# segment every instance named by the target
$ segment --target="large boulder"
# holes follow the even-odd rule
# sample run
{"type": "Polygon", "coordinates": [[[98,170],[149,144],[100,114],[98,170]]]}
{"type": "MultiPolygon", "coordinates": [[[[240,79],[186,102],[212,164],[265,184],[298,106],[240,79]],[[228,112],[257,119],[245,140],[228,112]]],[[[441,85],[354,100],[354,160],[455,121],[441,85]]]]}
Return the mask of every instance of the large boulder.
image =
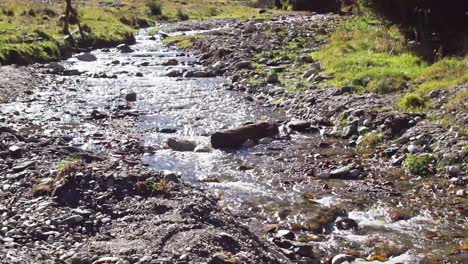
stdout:
{"type": "Polygon", "coordinates": [[[279,133],[278,125],[270,123],[260,123],[256,124],[248,125],[233,129],[225,130],[218,132],[214,133],[211,137],[211,141],[212,147],[216,149],[233,148],[240,148],[245,141],[250,140],[254,140],[256,141],[266,137],[272,137],[279,133]]]}

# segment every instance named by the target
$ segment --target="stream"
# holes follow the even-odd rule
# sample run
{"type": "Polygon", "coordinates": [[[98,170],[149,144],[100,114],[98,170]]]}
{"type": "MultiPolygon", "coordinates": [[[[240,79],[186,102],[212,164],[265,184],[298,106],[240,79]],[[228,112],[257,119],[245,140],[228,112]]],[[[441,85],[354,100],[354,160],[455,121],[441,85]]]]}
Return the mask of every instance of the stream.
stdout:
{"type": "MultiPolygon", "coordinates": [[[[406,194],[414,185],[421,183],[421,179],[412,179],[400,170],[387,166],[385,162],[374,155],[364,155],[340,140],[323,137],[319,134],[292,134],[290,140],[279,138],[270,143],[233,151],[214,150],[206,153],[190,152],[178,152],[165,148],[167,138],[187,139],[209,147],[209,135],[221,129],[238,127],[248,122],[268,121],[283,122],[292,119],[279,109],[264,106],[262,102],[246,100],[245,95],[225,90],[230,83],[224,78],[182,78],[165,76],[170,69],[185,70],[203,70],[195,59],[175,50],[164,47],[160,38],[151,38],[144,29],[137,37],[137,44],[131,47],[135,52],[121,53],[115,49],[93,51],[97,61],[86,62],[72,58],[62,63],[67,69],[85,72],[84,75],[64,77],[64,81],[71,82],[74,86],[52,91],[44,87],[40,88],[41,100],[6,105],[3,110],[25,112],[27,117],[50,134],[59,133],[63,130],[81,137],[72,143],[84,149],[106,152],[110,144],[93,135],[112,134],[112,131],[101,131],[84,119],[92,109],[102,112],[125,106],[126,102],[115,98],[123,98],[128,92],[135,92],[138,99],[130,109],[141,116],[136,131],[142,134],[143,144],[154,149],[143,156],[144,162],[157,171],[166,170],[179,173],[184,181],[204,188],[220,199],[220,205],[255,232],[273,239],[278,228],[294,231],[297,240],[315,245],[319,256],[332,256],[343,253],[353,254],[380,263],[415,263],[422,257],[462,262],[467,261],[467,255],[451,255],[452,250],[466,237],[466,222],[447,221],[426,210],[418,210],[418,203],[428,202],[424,196],[421,201],[415,201],[416,194],[406,194]],[[331,160],[359,159],[370,175],[370,179],[351,181],[333,179],[325,180],[307,175],[307,169],[313,168],[316,163],[331,160]],[[412,209],[411,217],[394,222],[387,212],[394,208],[412,209]],[[341,219],[352,219],[358,224],[357,228],[338,228],[336,223],[341,219]],[[173,66],[161,65],[173,58],[179,63],[173,66]]],[[[125,130],[125,120],[116,119],[122,126],[125,130]]]]}

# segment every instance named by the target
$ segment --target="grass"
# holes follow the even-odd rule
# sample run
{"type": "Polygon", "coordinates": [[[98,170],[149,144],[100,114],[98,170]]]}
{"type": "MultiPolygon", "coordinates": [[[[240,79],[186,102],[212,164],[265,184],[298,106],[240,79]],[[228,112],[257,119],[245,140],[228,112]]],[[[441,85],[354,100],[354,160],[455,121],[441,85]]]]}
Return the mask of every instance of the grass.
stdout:
{"type": "Polygon", "coordinates": [[[407,154],[406,159],[403,163],[403,167],[408,170],[411,174],[414,174],[420,176],[426,176],[431,172],[430,167],[430,166],[435,160],[433,156],[426,154],[417,155],[415,154],[407,154]]]}
{"type": "Polygon", "coordinates": [[[378,145],[379,143],[383,142],[383,137],[382,133],[371,131],[373,132],[366,133],[363,137],[361,141],[360,145],[364,147],[374,147],[378,145]]]}
{"type": "Polygon", "coordinates": [[[417,94],[411,93],[409,93],[404,96],[398,103],[399,107],[404,110],[409,111],[419,111],[423,110],[427,106],[427,102],[426,99],[417,94]]]}
{"type": "Polygon", "coordinates": [[[318,51],[313,53],[313,57],[318,60],[326,69],[326,73],[333,77],[325,85],[339,86],[352,85],[360,92],[392,93],[405,91],[411,89],[420,95],[424,95],[433,90],[437,89],[454,87],[468,81],[468,57],[446,58],[432,65],[411,52],[412,48],[397,27],[376,19],[368,18],[354,18],[342,24],[331,36],[327,44],[318,51]]]}
{"type": "Polygon", "coordinates": [[[181,35],[177,35],[175,36],[170,36],[164,39],[163,44],[169,46],[174,46],[183,49],[191,47],[195,42],[198,38],[199,39],[203,37],[199,35],[191,36],[181,35]]]}
{"type": "Polygon", "coordinates": [[[63,177],[78,169],[82,164],[82,162],[80,158],[78,157],[68,157],[65,159],[57,163],[57,176],[59,177],[63,177]]]}
{"type": "MultiPolygon", "coordinates": [[[[131,0],[125,1],[126,6],[118,8],[100,6],[98,0],[90,0],[76,4],[81,24],[89,31],[86,38],[85,44],[97,47],[104,47],[132,41],[136,27],[149,25],[156,20],[166,20],[173,21],[191,19],[224,18],[266,18],[272,14],[259,14],[259,9],[247,6],[241,2],[230,0],[231,1],[214,0],[207,2],[203,0],[187,0],[183,1],[161,0],[131,0]]],[[[60,19],[60,15],[64,13],[64,1],[58,1],[53,4],[27,0],[2,0],[0,4],[0,64],[27,64],[35,62],[46,62],[61,59],[69,50],[65,42],[60,19]]],[[[74,25],[69,31],[75,31],[78,26],[74,25]]]]}

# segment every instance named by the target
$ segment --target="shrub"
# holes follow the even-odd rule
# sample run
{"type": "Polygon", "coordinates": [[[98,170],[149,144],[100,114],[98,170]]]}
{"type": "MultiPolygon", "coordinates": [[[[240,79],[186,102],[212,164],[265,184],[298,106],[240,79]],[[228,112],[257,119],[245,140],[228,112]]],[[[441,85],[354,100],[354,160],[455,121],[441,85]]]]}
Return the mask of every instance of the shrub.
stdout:
{"type": "Polygon", "coordinates": [[[155,16],[159,16],[162,15],[163,11],[162,3],[160,1],[156,0],[154,0],[147,2],[146,5],[149,9],[151,15],[155,16]]]}
{"type": "Polygon", "coordinates": [[[409,171],[410,173],[421,176],[425,176],[429,174],[431,170],[429,169],[430,164],[434,162],[434,160],[433,156],[426,154],[417,155],[413,154],[408,154],[403,164],[403,167],[409,171]]]}
{"type": "Polygon", "coordinates": [[[185,13],[180,9],[178,9],[176,14],[177,18],[181,21],[185,21],[189,19],[189,15],[185,13]]]}
{"type": "Polygon", "coordinates": [[[404,110],[421,110],[426,107],[426,100],[420,96],[416,94],[412,93],[406,95],[399,101],[398,105],[404,110]]]}

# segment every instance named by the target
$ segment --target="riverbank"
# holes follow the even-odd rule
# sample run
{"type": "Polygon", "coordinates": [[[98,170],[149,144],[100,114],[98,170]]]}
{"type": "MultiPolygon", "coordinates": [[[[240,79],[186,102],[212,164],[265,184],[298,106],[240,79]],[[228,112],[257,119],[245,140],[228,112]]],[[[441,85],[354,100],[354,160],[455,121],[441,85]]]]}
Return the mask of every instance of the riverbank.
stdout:
{"type": "Polygon", "coordinates": [[[214,18],[266,18],[279,11],[271,10],[265,10],[248,6],[243,3],[229,1],[220,5],[215,0],[209,3],[199,0],[191,0],[183,2],[161,1],[129,1],[125,3],[109,1],[90,1],[75,3],[78,16],[84,35],[79,34],[77,23],[72,23],[70,32],[74,32],[72,41],[66,39],[62,31],[63,25],[63,13],[65,9],[64,3],[48,2],[42,3],[26,0],[19,1],[2,1],[0,7],[0,64],[7,65],[13,64],[26,65],[37,62],[44,63],[69,58],[71,54],[85,50],[116,46],[120,44],[130,44],[134,42],[134,36],[138,28],[143,28],[151,26],[157,21],[172,21],[205,19],[214,18]]]}

